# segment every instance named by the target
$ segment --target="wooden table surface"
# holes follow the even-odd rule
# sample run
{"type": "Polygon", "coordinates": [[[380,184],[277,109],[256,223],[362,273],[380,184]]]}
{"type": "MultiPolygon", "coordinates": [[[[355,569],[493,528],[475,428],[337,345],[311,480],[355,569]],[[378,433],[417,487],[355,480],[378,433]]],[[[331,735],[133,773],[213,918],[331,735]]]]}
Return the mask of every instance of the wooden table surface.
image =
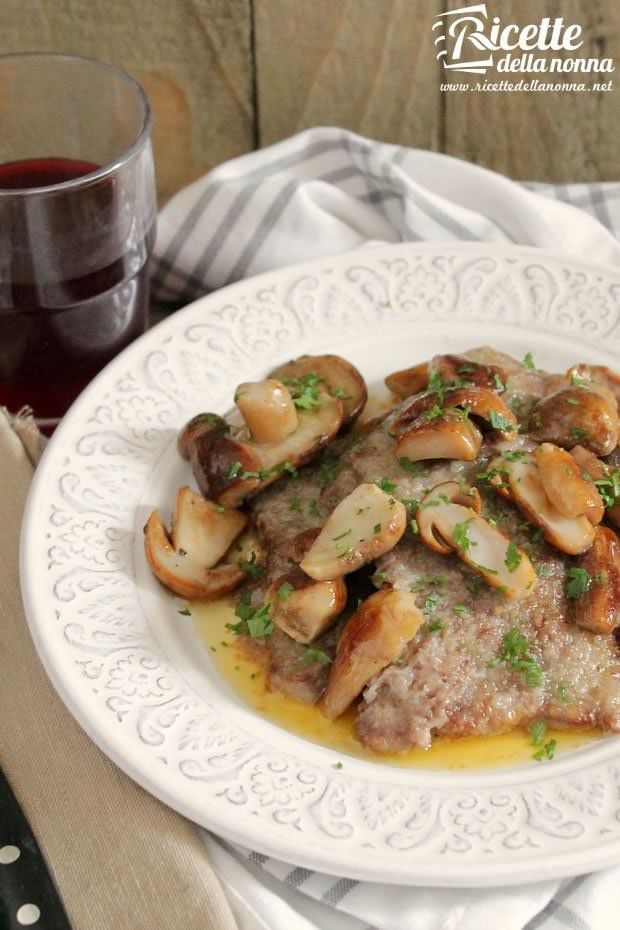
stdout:
{"type": "MultiPolygon", "coordinates": [[[[340,125],[379,139],[451,153],[521,179],[561,182],[581,180],[620,180],[620,72],[612,92],[441,93],[441,70],[435,56],[431,26],[437,13],[467,5],[466,0],[187,0],[52,0],[0,0],[0,52],[56,49],[94,56],[123,66],[142,82],[151,98],[156,118],[154,134],[160,202],[164,202],[173,192],[222,161],[314,125],[340,125]]],[[[500,15],[503,22],[526,24],[557,16],[583,27],[584,44],[578,55],[615,58],[620,69],[620,1],[612,0],[488,0],[489,16],[500,15]]],[[[588,83],[600,76],[584,75],[588,83]]]]}

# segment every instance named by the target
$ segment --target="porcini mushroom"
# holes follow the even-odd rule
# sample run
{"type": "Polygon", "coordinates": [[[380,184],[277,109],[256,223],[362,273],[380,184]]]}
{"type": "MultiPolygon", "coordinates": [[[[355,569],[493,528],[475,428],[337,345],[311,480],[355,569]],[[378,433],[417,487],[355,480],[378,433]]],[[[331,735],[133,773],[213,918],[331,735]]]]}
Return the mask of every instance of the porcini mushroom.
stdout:
{"type": "Polygon", "coordinates": [[[346,605],[347,591],[345,583],[341,578],[325,581],[316,581],[297,568],[296,568],[276,579],[268,589],[265,599],[270,605],[271,616],[276,625],[295,640],[302,643],[309,643],[328,629],[346,605]]]}
{"type": "Polygon", "coordinates": [[[585,479],[579,466],[572,455],[565,450],[551,443],[543,443],[534,450],[534,458],[538,467],[544,492],[551,503],[562,516],[572,518],[585,515],[593,525],[600,523],[604,514],[604,506],[600,495],[593,481],[585,479]]]}
{"type": "Polygon", "coordinates": [[[322,711],[331,721],[342,714],[373,677],[398,658],[406,645],[415,635],[424,622],[424,616],[415,604],[415,595],[408,592],[391,589],[375,592],[362,603],[347,623],[339,639],[336,655],[331,666],[328,684],[321,703],[322,711]]]}
{"type": "Polygon", "coordinates": [[[428,383],[430,372],[430,366],[428,362],[424,362],[412,367],[394,372],[384,379],[386,385],[390,391],[400,397],[405,398],[418,393],[426,389],[428,383]]]}
{"type": "Polygon", "coordinates": [[[432,372],[438,372],[446,383],[464,380],[474,386],[502,391],[505,386],[506,375],[501,367],[491,364],[482,364],[463,355],[446,354],[435,356],[430,363],[424,362],[410,368],[394,372],[385,378],[385,384],[395,394],[404,398],[426,389],[432,372]]]}
{"type": "Polygon", "coordinates": [[[327,354],[315,356],[308,355],[302,356],[277,368],[270,373],[269,377],[279,379],[294,392],[296,387],[302,387],[309,376],[316,376],[332,395],[340,399],[343,405],[343,426],[348,425],[362,412],[367,400],[367,389],[364,379],[356,367],[340,356],[327,354]]]}
{"type": "Polygon", "coordinates": [[[250,439],[246,440],[230,435],[207,436],[206,441],[201,435],[192,445],[190,457],[194,475],[200,489],[205,496],[221,504],[235,506],[277,480],[282,474],[294,472],[297,467],[311,461],[336,434],[342,425],[343,409],[341,400],[329,394],[325,387],[318,383],[315,394],[316,402],[310,410],[300,409],[298,413],[298,425],[295,431],[278,442],[260,443],[250,439]]]}
{"type": "Polygon", "coordinates": [[[428,420],[422,417],[415,421],[407,431],[402,434],[397,443],[395,452],[398,457],[406,457],[412,462],[430,459],[455,459],[467,461],[473,461],[480,452],[482,437],[480,431],[468,418],[455,416],[447,413],[442,417],[432,420],[428,420]]]}
{"type": "Polygon", "coordinates": [[[170,536],[166,531],[159,513],[154,510],[146,524],[144,541],[146,558],[156,577],[167,587],[180,596],[188,598],[213,598],[218,597],[234,589],[247,577],[237,564],[225,564],[215,567],[247,524],[247,515],[231,510],[220,511],[218,507],[186,487],[179,489],[170,536]]]}
{"type": "Polygon", "coordinates": [[[269,378],[258,382],[246,382],[239,385],[235,393],[235,401],[254,440],[259,443],[277,442],[283,440],[295,431],[298,425],[298,418],[293,398],[283,383],[273,378],[269,378]]]}
{"type": "Polygon", "coordinates": [[[301,569],[316,580],[332,580],[355,570],[393,548],[404,534],[407,523],[407,511],[402,503],[384,492],[374,483],[366,483],[360,485],[339,503],[328,518],[317,537],[300,564],[301,569]]]}
{"type": "Polygon", "coordinates": [[[536,408],[530,417],[529,430],[531,437],[538,442],[550,442],[568,449],[579,443],[597,455],[606,455],[615,449],[618,439],[618,414],[616,401],[612,393],[602,385],[592,383],[587,386],[562,388],[544,399],[536,408]]]}
{"type": "Polygon", "coordinates": [[[584,571],[585,590],[574,598],[574,619],[578,625],[598,633],[610,633],[620,624],[620,541],[615,533],[607,527],[600,526],[596,529],[594,541],[590,549],[577,560],[576,567],[584,571]]]}
{"type": "Polygon", "coordinates": [[[594,527],[585,515],[570,518],[563,516],[553,505],[545,493],[540,472],[534,456],[527,454],[517,461],[509,461],[499,458],[490,463],[489,472],[500,471],[503,494],[508,496],[533,524],[541,528],[546,541],[559,550],[572,556],[586,551],[592,544],[594,537],[594,527]]]}
{"type": "Polygon", "coordinates": [[[592,381],[603,385],[609,389],[615,397],[617,403],[620,404],[620,375],[615,371],[606,366],[596,365],[579,364],[570,368],[566,373],[566,377],[570,379],[572,383],[578,385],[584,382],[592,381]]]}
{"type": "Polygon", "coordinates": [[[230,431],[230,426],[219,414],[209,413],[199,413],[188,421],[179,433],[177,441],[177,447],[182,459],[190,460],[193,445],[202,436],[205,442],[208,437],[214,438],[216,436],[225,434],[230,431]]]}
{"type": "Polygon", "coordinates": [[[395,435],[400,436],[423,418],[431,421],[447,414],[453,413],[458,408],[467,411],[467,415],[483,419],[492,429],[497,430],[502,438],[509,440],[518,430],[518,423],[513,413],[498,394],[488,388],[474,387],[446,388],[438,386],[438,391],[424,393],[413,398],[410,404],[401,410],[391,426],[391,430],[395,435]]]}
{"type": "Polygon", "coordinates": [[[475,509],[456,502],[464,499],[463,493],[456,482],[445,482],[432,489],[423,500],[417,512],[417,521],[421,539],[430,548],[442,554],[455,553],[471,568],[483,577],[490,586],[501,589],[509,598],[521,598],[527,596],[538,580],[528,556],[495,527],[491,526],[475,509]]]}

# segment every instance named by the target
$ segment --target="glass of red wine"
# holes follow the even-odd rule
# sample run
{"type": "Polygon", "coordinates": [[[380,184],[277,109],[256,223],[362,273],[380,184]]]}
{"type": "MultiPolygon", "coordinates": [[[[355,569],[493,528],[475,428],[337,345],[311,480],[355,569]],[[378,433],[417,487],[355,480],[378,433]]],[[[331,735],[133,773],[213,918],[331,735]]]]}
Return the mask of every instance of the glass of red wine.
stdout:
{"type": "Polygon", "coordinates": [[[33,53],[0,56],[0,403],[14,413],[29,404],[42,431],[50,432],[82,389],[111,358],[146,329],[148,319],[149,259],[155,236],[156,204],[149,104],[139,84],[121,70],[93,60],[54,53],[33,53]]]}

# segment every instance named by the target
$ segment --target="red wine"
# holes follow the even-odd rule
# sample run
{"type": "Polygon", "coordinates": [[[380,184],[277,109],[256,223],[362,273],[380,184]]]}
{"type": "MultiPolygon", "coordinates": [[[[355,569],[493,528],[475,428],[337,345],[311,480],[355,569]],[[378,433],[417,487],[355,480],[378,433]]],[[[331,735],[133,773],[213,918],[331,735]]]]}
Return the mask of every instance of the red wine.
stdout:
{"type": "Polygon", "coordinates": [[[148,261],[154,239],[154,226],[145,233],[136,230],[128,200],[117,177],[86,178],[99,167],[89,162],[57,158],[41,158],[0,164],[0,403],[14,411],[24,404],[32,406],[37,418],[54,420],[61,416],[82,389],[103,366],[146,328],[148,315],[148,261]],[[82,184],[34,191],[84,177],[82,184]]]}

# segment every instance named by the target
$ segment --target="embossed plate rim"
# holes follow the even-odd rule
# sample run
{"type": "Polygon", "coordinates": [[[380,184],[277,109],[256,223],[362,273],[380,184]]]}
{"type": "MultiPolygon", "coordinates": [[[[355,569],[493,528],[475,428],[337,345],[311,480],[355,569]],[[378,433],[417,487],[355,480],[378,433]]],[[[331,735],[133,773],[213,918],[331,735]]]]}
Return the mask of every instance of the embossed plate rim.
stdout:
{"type": "MultiPolygon", "coordinates": [[[[381,267],[381,263],[434,256],[435,260],[470,254],[476,261],[529,262],[539,268],[547,266],[592,276],[620,289],[620,273],[538,249],[478,243],[424,243],[373,247],[286,268],[238,283],[199,300],[165,320],[122,353],[84,392],[60,426],[35,475],[24,519],[21,546],[22,589],[32,635],[46,670],[64,702],[92,739],[125,771],[146,789],[187,816],[241,844],[306,867],[362,879],[398,883],[468,886],[525,882],[539,878],[541,867],[548,878],[602,867],[620,861],[620,837],[595,847],[555,849],[529,859],[509,857],[504,861],[471,858],[468,862],[436,856],[430,862],[389,846],[378,837],[373,851],[363,843],[348,845],[324,833],[320,843],[303,828],[297,836],[289,824],[280,824],[279,836],[265,836],[265,819],[260,810],[241,824],[231,827],[224,804],[207,804],[194,783],[190,791],[176,773],[155,766],[153,755],[143,751],[127,728],[112,726],[94,697],[88,680],[76,672],[66,641],[54,631],[53,606],[45,589],[47,578],[35,562],[41,551],[41,514],[52,505],[54,471],[79,428],[110,394],[119,396],[117,378],[137,360],[145,361],[165,343],[179,338],[184,327],[204,323],[199,314],[243,299],[312,275],[335,280],[348,268],[381,267]]],[[[347,762],[347,773],[324,769],[325,750],[320,753],[325,786],[315,806],[333,789],[361,797],[365,786],[402,789],[402,776],[390,783],[390,770],[380,765],[366,783],[358,773],[371,763],[347,762]]],[[[439,820],[450,799],[455,802],[465,784],[478,784],[480,794],[491,801],[493,784],[506,790],[531,779],[511,770],[496,773],[456,777],[436,775],[436,791],[444,795],[435,815],[439,820]]],[[[609,772],[610,760],[618,755],[612,740],[593,748],[583,765],[575,755],[541,771],[538,783],[557,782],[574,770],[609,772]]],[[[433,777],[420,773],[420,784],[433,777]]],[[[415,787],[413,783],[408,790],[412,798],[415,787]]],[[[296,737],[291,737],[293,757],[296,737]]],[[[167,451],[164,443],[158,453],[167,451]]]]}

